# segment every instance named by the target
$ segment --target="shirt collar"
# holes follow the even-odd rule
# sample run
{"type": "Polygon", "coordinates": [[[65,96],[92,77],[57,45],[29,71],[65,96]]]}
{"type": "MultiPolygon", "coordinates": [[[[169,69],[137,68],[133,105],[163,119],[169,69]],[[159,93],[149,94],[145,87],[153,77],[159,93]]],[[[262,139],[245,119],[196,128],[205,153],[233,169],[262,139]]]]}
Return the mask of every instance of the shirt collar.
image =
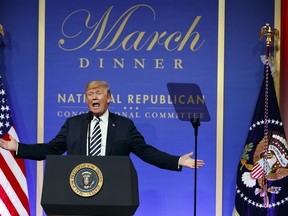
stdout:
{"type": "MultiPolygon", "coordinates": [[[[103,115],[99,117],[101,120],[102,121],[105,123],[106,123],[108,122],[109,114],[108,108],[103,115]]],[[[94,116],[93,116],[93,121],[98,117],[94,116]]]]}

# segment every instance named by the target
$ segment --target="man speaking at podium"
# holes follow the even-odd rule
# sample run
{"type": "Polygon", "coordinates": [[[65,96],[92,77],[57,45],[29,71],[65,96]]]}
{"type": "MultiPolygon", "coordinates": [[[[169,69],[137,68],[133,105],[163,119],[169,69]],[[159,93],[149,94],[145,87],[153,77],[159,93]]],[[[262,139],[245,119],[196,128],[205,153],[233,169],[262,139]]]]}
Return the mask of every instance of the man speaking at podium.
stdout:
{"type": "MultiPolygon", "coordinates": [[[[111,156],[128,156],[131,152],[136,155],[144,161],[160,168],[171,170],[180,171],[182,167],[195,168],[195,160],[191,158],[193,152],[180,156],[172,155],[159,150],[150,145],[146,144],[145,139],[137,129],[132,120],[112,113],[108,109],[111,99],[111,94],[109,85],[104,81],[90,81],[86,87],[85,95],[89,110],[87,113],[72,117],[67,119],[56,136],[48,143],[42,144],[28,144],[18,143],[12,136],[8,142],[0,138],[0,147],[7,150],[16,152],[14,157],[37,160],[45,160],[47,155],[61,155],[66,152],[69,155],[80,155],[111,156]]],[[[198,168],[204,165],[203,160],[197,160],[196,167],[198,168]]]]}

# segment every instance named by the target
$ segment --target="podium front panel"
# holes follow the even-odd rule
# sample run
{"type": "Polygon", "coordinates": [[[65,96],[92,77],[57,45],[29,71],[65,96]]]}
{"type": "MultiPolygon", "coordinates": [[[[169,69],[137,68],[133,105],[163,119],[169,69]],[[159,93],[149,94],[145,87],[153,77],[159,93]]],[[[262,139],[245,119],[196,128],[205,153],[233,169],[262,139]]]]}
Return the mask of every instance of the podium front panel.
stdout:
{"type": "Polygon", "coordinates": [[[138,181],[137,173],[131,160],[128,156],[96,156],[54,156],[47,156],[45,170],[41,204],[44,210],[47,215],[109,215],[126,216],[133,215],[139,206],[138,181]],[[103,184],[100,190],[95,195],[87,197],[84,197],[74,192],[70,184],[70,177],[75,167],[86,163],[93,164],[100,170],[103,177],[103,184]]]}

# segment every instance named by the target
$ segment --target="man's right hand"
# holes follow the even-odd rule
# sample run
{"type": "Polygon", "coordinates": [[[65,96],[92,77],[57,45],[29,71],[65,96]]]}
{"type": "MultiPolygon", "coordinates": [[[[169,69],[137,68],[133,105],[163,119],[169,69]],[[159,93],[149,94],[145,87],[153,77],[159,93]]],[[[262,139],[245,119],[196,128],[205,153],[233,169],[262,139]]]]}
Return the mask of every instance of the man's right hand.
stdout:
{"type": "Polygon", "coordinates": [[[3,149],[10,151],[17,151],[18,147],[18,142],[11,136],[9,136],[10,140],[9,141],[2,139],[0,139],[0,147],[3,149]]]}

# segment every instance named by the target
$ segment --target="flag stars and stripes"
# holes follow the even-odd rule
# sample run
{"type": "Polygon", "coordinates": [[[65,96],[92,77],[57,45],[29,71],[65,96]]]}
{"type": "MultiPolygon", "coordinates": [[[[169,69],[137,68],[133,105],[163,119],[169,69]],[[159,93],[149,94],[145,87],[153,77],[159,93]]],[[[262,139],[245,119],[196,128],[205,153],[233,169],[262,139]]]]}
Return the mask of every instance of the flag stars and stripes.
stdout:
{"type": "MultiPolygon", "coordinates": [[[[269,119],[267,120],[268,124],[272,124],[276,125],[283,126],[283,122],[279,121],[280,120],[271,119],[273,120],[269,119]]],[[[252,124],[249,129],[250,131],[257,127],[257,126],[264,125],[265,123],[265,121],[263,120],[259,121],[256,121],[258,122],[252,124]]]]}
{"type": "Polygon", "coordinates": [[[1,95],[4,96],[6,94],[4,89],[1,89],[0,92],[1,95]]]}
{"type": "MultiPolygon", "coordinates": [[[[0,149],[0,190],[0,215],[14,215],[29,216],[30,212],[28,194],[28,190],[27,186],[24,161],[21,159],[15,160],[13,156],[12,152],[7,151],[0,149]],[[4,169],[6,163],[9,170],[4,169]]],[[[11,116],[10,110],[3,85],[1,75],[0,77],[0,137],[3,138],[7,135],[12,135],[18,142],[17,132],[16,134],[11,116]]]]}
{"type": "Polygon", "coordinates": [[[10,126],[11,126],[9,122],[6,122],[5,125],[8,129],[10,126]]]}
{"type": "Polygon", "coordinates": [[[8,105],[5,105],[7,106],[2,105],[1,108],[2,111],[6,111],[4,110],[9,111],[10,109],[8,105]]]}
{"type": "MultiPolygon", "coordinates": [[[[12,125],[11,123],[10,108],[8,104],[7,105],[7,100],[5,96],[6,94],[5,90],[3,88],[3,84],[1,81],[0,90],[0,94],[1,100],[0,107],[1,105],[0,111],[1,109],[0,120],[0,127],[1,131],[0,135],[6,134],[8,132],[12,125]]],[[[1,76],[0,78],[1,80],[1,76]]]]}

